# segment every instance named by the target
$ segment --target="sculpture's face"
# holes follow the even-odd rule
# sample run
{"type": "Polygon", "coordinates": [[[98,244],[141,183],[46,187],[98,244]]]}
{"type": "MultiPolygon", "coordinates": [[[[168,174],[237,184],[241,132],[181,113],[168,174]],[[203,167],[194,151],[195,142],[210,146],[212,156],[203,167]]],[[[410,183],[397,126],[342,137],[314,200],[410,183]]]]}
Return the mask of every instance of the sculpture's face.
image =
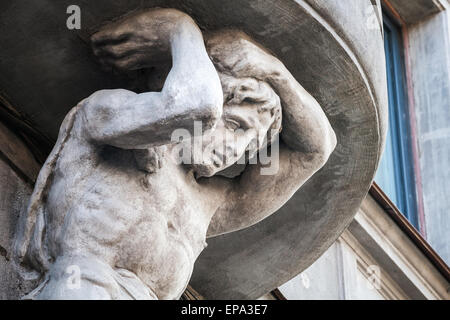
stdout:
{"type": "Polygon", "coordinates": [[[244,164],[246,159],[252,158],[263,147],[270,143],[272,131],[279,131],[281,127],[281,107],[279,98],[268,84],[251,78],[238,79],[221,74],[221,78],[224,95],[223,115],[214,128],[205,132],[202,138],[201,148],[194,148],[193,156],[194,156],[193,167],[198,177],[210,177],[238,162],[244,164]]]}

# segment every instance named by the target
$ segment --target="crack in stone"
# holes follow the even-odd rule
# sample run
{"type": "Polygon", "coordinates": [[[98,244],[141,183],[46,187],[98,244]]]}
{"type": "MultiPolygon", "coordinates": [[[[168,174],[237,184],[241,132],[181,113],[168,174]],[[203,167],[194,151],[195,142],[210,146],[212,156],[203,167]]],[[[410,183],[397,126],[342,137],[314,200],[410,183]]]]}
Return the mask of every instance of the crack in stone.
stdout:
{"type": "Polygon", "coordinates": [[[6,261],[9,261],[9,259],[7,255],[8,252],[7,251],[4,247],[0,246],[0,255],[4,257],[5,257],[6,261]]]}

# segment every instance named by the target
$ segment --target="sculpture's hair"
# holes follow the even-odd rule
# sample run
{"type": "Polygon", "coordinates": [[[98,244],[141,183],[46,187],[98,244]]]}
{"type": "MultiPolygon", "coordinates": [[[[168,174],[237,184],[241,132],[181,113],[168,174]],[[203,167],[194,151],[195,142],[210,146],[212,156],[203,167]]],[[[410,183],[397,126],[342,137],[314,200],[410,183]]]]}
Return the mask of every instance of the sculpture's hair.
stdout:
{"type": "MultiPolygon", "coordinates": [[[[270,113],[272,123],[267,132],[267,143],[270,145],[277,135],[281,130],[282,112],[280,98],[267,83],[253,78],[239,78],[231,77],[225,74],[220,74],[224,97],[224,109],[229,105],[254,105],[257,109],[258,113],[270,113]]],[[[260,147],[265,146],[262,143],[260,147]]]]}
{"type": "Polygon", "coordinates": [[[236,102],[238,104],[242,102],[254,104],[258,108],[258,112],[270,112],[272,117],[272,124],[268,131],[267,143],[270,144],[282,128],[282,103],[279,96],[270,85],[268,79],[271,75],[264,72],[264,67],[274,58],[272,54],[254,41],[242,31],[234,30],[223,30],[206,36],[206,45],[208,53],[216,68],[220,75],[224,94],[224,104],[236,102]]]}

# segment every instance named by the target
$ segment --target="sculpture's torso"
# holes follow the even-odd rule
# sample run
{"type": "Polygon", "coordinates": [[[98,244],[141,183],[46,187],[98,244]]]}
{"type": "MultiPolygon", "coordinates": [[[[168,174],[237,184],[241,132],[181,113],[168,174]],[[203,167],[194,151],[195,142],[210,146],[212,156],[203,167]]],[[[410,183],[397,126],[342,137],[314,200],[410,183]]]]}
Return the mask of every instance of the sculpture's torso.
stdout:
{"type": "Polygon", "coordinates": [[[49,221],[50,253],[54,258],[79,252],[99,256],[113,268],[122,268],[133,272],[161,299],[174,298],[182,293],[190,277],[195,260],[206,245],[206,234],[213,210],[201,201],[205,191],[194,179],[192,172],[170,161],[170,155],[166,156],[163,167],[156,173],[147,173],[138,169],[134,157],[132,150],[124,150],[106,146],[100,147],[91,145],[74,134],[66,143],[56,165],[46,205],[47,214],[49,221]]]}

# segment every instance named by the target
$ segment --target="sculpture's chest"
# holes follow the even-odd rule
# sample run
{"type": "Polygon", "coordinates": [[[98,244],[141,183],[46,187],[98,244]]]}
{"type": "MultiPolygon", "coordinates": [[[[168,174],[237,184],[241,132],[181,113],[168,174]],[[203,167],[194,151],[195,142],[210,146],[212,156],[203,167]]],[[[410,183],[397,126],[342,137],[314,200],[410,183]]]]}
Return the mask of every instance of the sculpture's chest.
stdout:
{"type": "Polygon", "coordinates": [[[73,155],[68,147],[59,159],[52,177],[52,190],[50,194],[55,195],[58,203],[69,206],[82,204],[84,202],[94,202],[106,209],[110,203],[123,207],[130,206],[136,209],[143,207],[150,211],[164,212],[176,209],[187,209],[189,198],[193,195],[187,182],[188,176],[177,166],[167,163],[155,173],[149,173],[139,169],[132,151],[119,149],[111,147],[104,147],[99,150],[88,150],[73,155]]]}
{"type": "Polygon", "coordinates": [[[119,150],[110,150],[108,154],[96,158],[91,156],[79,157],[77,161],[68,161],[63,158],[56,168],[47,204],[52,221],[55,226],[54,230],[60,230],[60,235],[76,244],[79,240],[87,243],[86,239],[90,239],[93,247],[103,244],[108,247],[112,245],[147,248],[151,245],[182,242],[188,244],[197,255],[203,248],[209,221],[208,214],[202,204],[201,195],[194,189],[188,173],[176,166],[166,165],[154,173],[147,173],[138,169],[131,153],[119,150]]]}

